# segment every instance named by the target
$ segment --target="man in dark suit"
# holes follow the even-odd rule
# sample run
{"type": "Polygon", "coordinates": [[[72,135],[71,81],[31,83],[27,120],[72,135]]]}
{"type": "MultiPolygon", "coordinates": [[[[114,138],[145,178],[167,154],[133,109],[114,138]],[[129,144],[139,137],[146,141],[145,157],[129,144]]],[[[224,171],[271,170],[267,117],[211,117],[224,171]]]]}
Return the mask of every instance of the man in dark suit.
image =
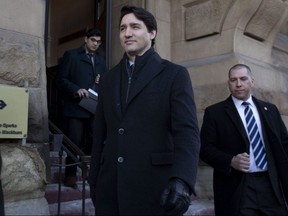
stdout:
{"type": "MultiPolygon", "coordinates": [[[[59,71],[57,79],[57,85],[63,97],[63,114],[66,119],[64,132],[70,139],[88,155],[91,154],[94,120],[94,114],[86,110],[78,105],[81,99],[89,96],[88,91],[89,88],[94,90],[99,93],[98,88],[100,76],[107,70],[105,60],[95,52],[100,47],[102,34],[98,29],[92,28],[87,31],[84,39],[85,43],[79,48],[71,50],[65,52],[61,63],[59,67],[59,71]]],[[[75,163],[69,155],[66,158],[66,165],[65,172],[64,185],[71,187],[77,187],[76,180],[77,165],[70,166],[75,163]]]]}
{"type": "Polygon", "coordinates": [[[229,69],[229,77],[228,84],[231,94],[226,100],[206,108],[201,131],[201,145],[200,158],[205,162],[214,168],[213,180],[215,213],[220,216],[225,215],[240,215],[244,216],[259,215],[269,215],[273,216],[284,215],[288,215],[287,209],[288,187],[288,137],[287,130],[275,105],[257,99],[251,95],[254,80],[250,69],[247,65],[238,64],[229,69]],[[257,139],[257,148],[254,149],[254,144],[257,139]]]}
{"type": "Polygon", "coordinates": [[[95,207],[96,215],[181,215],[189,208],[190,196],[194,191],[200,146],[199,132],[193,93],[190,77],[186,69],[161,58],[152,47],[157,33],[157,24],[153,15],[142,8],[130,6],[124,6],[121,10],[121,14],[119,26],[120,30],[120,41],[125,53],[119,64],[103,76],[100,86],[101,93],[95,116],[97,122],[95,131],[97,139],[93,145],[89,181],[91,189],[91,194],[95,207]]]}

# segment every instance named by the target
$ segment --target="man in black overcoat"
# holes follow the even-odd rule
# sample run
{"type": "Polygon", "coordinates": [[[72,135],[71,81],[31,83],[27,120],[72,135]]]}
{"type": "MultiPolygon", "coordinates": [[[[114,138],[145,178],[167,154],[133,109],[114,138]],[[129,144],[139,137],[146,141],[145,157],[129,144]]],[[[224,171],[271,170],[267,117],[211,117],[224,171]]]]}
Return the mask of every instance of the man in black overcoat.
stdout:
{"type": "Polygon", "coordinates": [[[213,183],[215,212],[217,216],[230,215],[239,215],[243,216],[262,215],[272,216],[287,215],[288,181],[288,137],[287,130],[275,105],[259,100],[252,96],[252,89],[254,82],[250,68],[246,65],[242,64],[238,64],[229,69],[229,77],[228,84],[231,95],[225,100],[206,108],[201,131],[201,145],[200,158],[214,168],[213,183]],[[248,103],[256,120],[253,126],[254,129],[258,128],[260,138],[258,144],[264,144],[263,156],[260,163],[256,162],[262,157],[253,149],[251,133],[245,125],[250,125],[251,119],[246,123],[245,111],[247,104],[242,102],[248,103]]]}
{"type": "Polygon", "coordinates": [[[91,190],[91,196],[95,205],[95,215],[182,215],[189,207],[191,194],[195,193],[194,188],[200,148],[199,134],[193,92],[190,77],[186,69],[161,58],[152,47],[157,33],[157,25],[154,16],[142,8],[130,6],[124,6],[121,11],[121,15],[119,27],[121,44],[125,51],[123,58],[113,69],[104,75],[100,85],[101,93],[95,116],[96,120],[96,139],[93,146],[89,179],[91,190]]]}
{"type": "MultiPolygon", "coordinates": [[[[62,96],[63,102],[63,114],[65,117],[65,127],[64,132],[72,142],[78,146],[85,154],[90,155],[91,153],[94,122],[94,116],[95,112],[90,112],[79,105],[80,100],[89,96],[88,90],[91,89],[99,93],[98,84],[99,86],[100,78],[107,70],[105,60],[98,54],[96,52],[100,45],[102,34],[98,29],[92,28],[87,31],[84,39],[85,43],[79,48],[66,51],[59,66],[59,71],[56,82],[62,96]]],[[[76,165],[71,166],[71,164],[75,163],[70,155],[67,155],[66,160],[65,176],[64,183],[67,186],[77,188],[76,180],[77,181],[76,175],[77,167],[76,165]]]]}

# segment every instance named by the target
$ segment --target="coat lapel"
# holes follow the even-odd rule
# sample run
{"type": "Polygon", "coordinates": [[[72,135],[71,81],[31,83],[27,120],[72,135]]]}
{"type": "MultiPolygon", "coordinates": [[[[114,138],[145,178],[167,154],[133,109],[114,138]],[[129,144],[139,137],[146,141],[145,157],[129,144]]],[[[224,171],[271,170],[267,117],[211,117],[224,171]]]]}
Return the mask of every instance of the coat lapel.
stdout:
{"type": "Polygon", "coordinates": [[[128,106],[129,104],[140,92],[151,80],[165,68],[164,64],[161,64],[162,60],[158,54],[156,53],[155,53],[142,65],[137,65],[137,63],[136,62],[136,67],[134,73],[136,72],[137,74],[137,70],[141,71],[131,90],[128,98],[127,105],[128,106]],[[149,64],[146,63],[149,62],[149,64]]]}
{"type": "Polygon", "coordinates": [[[94,69],[96,64],[98,64],[98,60],[96,56],[96,58],[94,58],[94,68],[92,63],[89,59],[85,51],[84,47],[79,48],[79,52],[78,50],[80,56],[80,60],[89,64],[90,64],[93,69],[94,76],[96,75],[95,73],[95,69],[94,69]]]}
{"type": "Polygon", "coordinates": [[[234,104],[231,95],[225,102],[225,110],[227,114],[232,121],[235,125],[242,137],[245,143],[247,149],[248,148],[249,150],[249,140],[244,126],[240,116],[234,104]]]}
{"type": "Polygon", "coordinates": [[[267,118],[268,111],[268,107],[262,102],[258,100],[254,97],[252,97],[253,101],[257,107],[257,109],[259,113],[260,119],[261,117],[262,125],[263,125],[267,126],[271,132],[274,132],[274,130],[271,126],[269,122],[270,122],[267,118]]]}

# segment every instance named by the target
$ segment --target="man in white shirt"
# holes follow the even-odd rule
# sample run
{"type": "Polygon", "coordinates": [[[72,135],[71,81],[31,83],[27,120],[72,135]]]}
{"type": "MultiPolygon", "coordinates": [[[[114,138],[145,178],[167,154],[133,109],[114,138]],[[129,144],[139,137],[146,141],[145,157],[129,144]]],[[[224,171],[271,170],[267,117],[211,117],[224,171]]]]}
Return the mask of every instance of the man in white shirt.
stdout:
{"type": "Polygon", "coordinates": [[[220,216],[225,215],[278,215],[288,215],[287,209],[288,187],[288,137],[287,130],[275,105],[259,100],[252,96],[252,90],[254,82],[250,68],[246,65],[242,64],[236,64],[229,71],[228,85],[231,95],[225,100],[206,108],[201,129],[201,145],[200,158],[205,162],[214,168],[214,175],[213,180],[215,213],[220,216]]]}

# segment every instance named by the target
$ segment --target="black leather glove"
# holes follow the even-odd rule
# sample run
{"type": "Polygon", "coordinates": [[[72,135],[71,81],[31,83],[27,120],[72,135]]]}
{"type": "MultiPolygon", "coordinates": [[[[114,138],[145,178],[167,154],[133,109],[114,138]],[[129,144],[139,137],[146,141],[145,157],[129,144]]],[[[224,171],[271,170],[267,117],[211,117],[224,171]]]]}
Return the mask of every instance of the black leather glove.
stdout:
{"type": "Polygon", "coordinates": [[[190,204],[190,199],[189,188],[187,184],[185,182],[178,178],[174,178],[169,181],[169,182],[162,195],[160,204],[164,207],[165,211],[170,215],[181,215],[185,213],[188,209],[190,204]]]}

